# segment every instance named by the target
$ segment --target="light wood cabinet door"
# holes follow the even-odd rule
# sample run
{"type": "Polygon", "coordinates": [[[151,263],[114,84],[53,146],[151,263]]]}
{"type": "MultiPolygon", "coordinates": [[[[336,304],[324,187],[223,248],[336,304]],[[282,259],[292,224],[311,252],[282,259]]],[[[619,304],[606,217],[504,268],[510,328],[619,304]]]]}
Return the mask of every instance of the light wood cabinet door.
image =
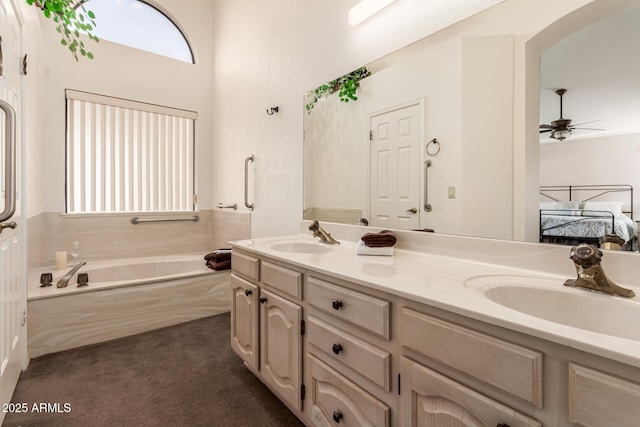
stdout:
{"type": "Polygon", "coordinates": [[[298,305],[284,299],[271,292],[262,290],[260,297],[260,350],[261,374],[264,381],[295,409],[302,410],[302,397],[301,393],[302,377],[302,340],[301,336],[302,320],[302,308],[298,305]]]}
{"type": "Polygon", "coordinates": [[[502,425],[506,425],[510,427],[540,427],[541,423],[442,375],[409,359],[402,357],[401,365],[400,425],[405,426],[438,427],[492,427],[502,425]]]}
{"type": "Polygon", "coordinates": [[[390,427],[390,408],[386,405],[321,361],[310,354],[308,360],[308,366],[311,376],[310,392],[311,406],[311,424],[317,427],[345,426],[372,427],[390,427]]]}
{"type": "Polygon", "coordinates": [[[249,367],[256,371],[258,370],[258,348],[259,333],[258,324],[259,316],[258,296],[259,288],[253,284],[232,274],[230,279],[232,296],[231,301],[231,346],[235,353],[242,358],[249,367]]]}

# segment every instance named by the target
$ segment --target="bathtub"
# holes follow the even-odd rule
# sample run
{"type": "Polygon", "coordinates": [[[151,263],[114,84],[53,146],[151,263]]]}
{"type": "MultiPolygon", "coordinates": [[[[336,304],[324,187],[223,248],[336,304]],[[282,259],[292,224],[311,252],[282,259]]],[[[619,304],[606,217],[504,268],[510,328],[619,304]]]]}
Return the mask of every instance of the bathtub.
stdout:
{"type": "Polygon", "coordinates": [[[64,270],[38,269],[30,272],[27,307],[28,313],[27,335],[29,357],[33,358],[46,354],[97,343],[226,312],[230,309],[229,279],[230,271],[214,271],[206,267],[202,254],[197,254],[101,261],[90,261],[77,272],[89,274],[89,286],[77,288],[77,274],[73,276],[65,288],[57,288],[56,283],[71,267],[64,270]],[[40,288],[40,274],[50,271],[53,275],[53,286],[40,288]]]}

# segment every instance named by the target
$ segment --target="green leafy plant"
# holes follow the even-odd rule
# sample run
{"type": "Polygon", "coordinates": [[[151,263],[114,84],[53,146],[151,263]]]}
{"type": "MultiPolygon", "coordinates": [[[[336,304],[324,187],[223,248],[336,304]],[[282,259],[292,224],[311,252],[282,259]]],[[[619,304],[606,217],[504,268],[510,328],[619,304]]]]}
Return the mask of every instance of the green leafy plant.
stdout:
{"type": "Polygon", "coordinates": [[[86,33],[89,38],[97,43],[100,39],[92,33],[96,27],[95,20],[95,15],[91,10],[87,10],[84,6],[84,1],[72,0],[25,0],[27,4],[38,7],[42,10],[45,17],[53,20],[56,25],[56,30],[62,37],[60,41],[62,45],[67,47],[77,62],[79,58],[78,54],[89,59],[94,59],[93,53],[87,50],[84,43],[80,38],[81,31],[86,33]]]}
{"type": "Polygon", "coordinates": [[[339,101],[346,102],[355,101],[358,99],[356,95],[357,90],[360,85],[359,81],[371,75],[371,71],[366,67],[362,67],[322,85],[306,94],[311,100],[305,105],[305,108],[309,114],[319,99],[333,93],[338,92],[339,101]]]}

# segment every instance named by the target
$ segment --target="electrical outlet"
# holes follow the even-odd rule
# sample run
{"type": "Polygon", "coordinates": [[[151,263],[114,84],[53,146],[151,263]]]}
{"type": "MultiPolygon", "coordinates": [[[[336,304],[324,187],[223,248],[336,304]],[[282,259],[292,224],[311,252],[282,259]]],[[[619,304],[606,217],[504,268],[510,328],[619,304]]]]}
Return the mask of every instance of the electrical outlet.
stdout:
{"type": "Polygon", "coordinates": [[[449,187],[448,188],[448,198],[455,198],[456,196],[456,191],[455,186],[451,186],[449,187]]]}

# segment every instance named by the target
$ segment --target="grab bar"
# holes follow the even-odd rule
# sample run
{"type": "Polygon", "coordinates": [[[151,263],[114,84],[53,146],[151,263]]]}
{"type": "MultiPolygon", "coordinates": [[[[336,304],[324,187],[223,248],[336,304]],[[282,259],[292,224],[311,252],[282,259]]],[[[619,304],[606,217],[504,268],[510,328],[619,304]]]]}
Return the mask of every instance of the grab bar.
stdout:
{"type": "Polygon", "coordinates": [[[133,224],[137,224],[149,222],[163,222],[186,221],[190,221],[199,222],[199,215],[195,215],[190,217],[159,218],[148,218],[132,217],[130,221],[133,224]]]}
{"type": "Polygon", "coordinates": [[[248,163],[254,161],[254,157],[252,153],[250,156],[245,159],[244,180],[244,202],[245,206],[251,210],[253,210],[254,206],[254,203],[249,203],[248,200],[248,163]]]}
{"type": "Polygon", "coordinates": [[[424,209],[427,213],[432,211],[432,207],[430,203],[428,203],[428,169],[432,164],[431,160],[426,160],[425,162],[424,173],[424,209]]]}
{"type": "Polygon", "coordinates": [[[220,203],[215,206],[216,207],[220,209],[230,209],[237,210],[237,204],[226,204],[220,203]]]}
{"type": "MultiPolygon", "coordinates": [[[[6,117],[5,124],[5,154],[4,193],[5,195],[4,208],[0,215],[0,223],[8,220],[14,215],[16,207],[16,116],[15,111],[11,105],[4,100],[0,100],[0,109],[4,111],[6,117]]],[[[5,228],[16,228],[15,221],[0,227],[0,232],[5,228]]]]}

